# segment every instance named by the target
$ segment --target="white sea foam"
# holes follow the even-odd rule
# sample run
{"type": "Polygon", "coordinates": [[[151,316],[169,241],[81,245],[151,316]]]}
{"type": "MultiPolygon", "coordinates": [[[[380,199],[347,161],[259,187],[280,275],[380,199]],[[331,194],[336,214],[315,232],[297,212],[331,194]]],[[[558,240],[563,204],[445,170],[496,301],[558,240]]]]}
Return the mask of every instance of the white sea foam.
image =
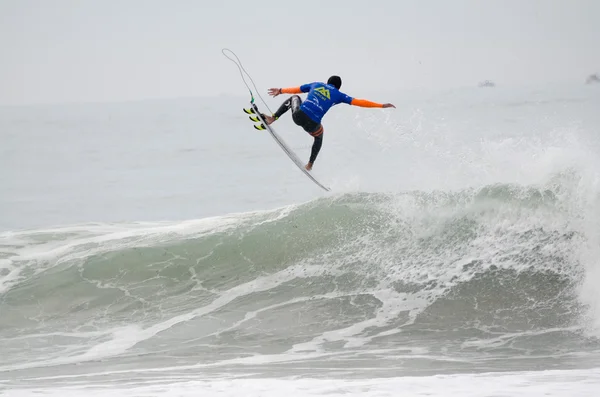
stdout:
{"type": "Polygon", "coordinates": [[[540,397],[569,397],[573,396],[588,397],[595,397],[600,387],[600,370],[555,370],[557,371],[488,373],[478,374],[444,375],[396,378],[381,378],[358,380],[320,379],[245,379],[200,381],[191,379],[175,382],[157,379],[143,383],[128,382],[122,386],[106,384],[91,385],[53,386],[8,390],[6,396],[21,397],[40,395],[65,397],[85,395],[90,397],[111,396],[126,396],[131,397],[155,395],[172,396],[188,396],[225,397],[232,396],[279,397],[283,395],[291,397],[323,396],[332,397],[342,397],[357,396],[365,397],[422,396],[490,397],[505,396],[540,397]]]}

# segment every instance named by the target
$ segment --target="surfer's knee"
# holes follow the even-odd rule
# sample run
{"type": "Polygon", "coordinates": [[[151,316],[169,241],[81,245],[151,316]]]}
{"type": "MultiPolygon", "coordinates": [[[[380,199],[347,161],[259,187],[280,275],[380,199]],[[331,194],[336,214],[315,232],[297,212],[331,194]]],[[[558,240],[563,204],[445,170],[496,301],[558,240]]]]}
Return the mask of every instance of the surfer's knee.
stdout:
{"type": "Polygon", "coordinates": [[[302,102],[301,98],[298,95],[294,95],[290,98],[292,110],[294,111],[300,108],[302,102]]]}
{"type": "Polygon", "coordinates": [[[318,129],[311,132],[308,133],[316,139],[322,139],[322,137],[324,130],[322,123],[321,125],[319,125],[318,129]]]}

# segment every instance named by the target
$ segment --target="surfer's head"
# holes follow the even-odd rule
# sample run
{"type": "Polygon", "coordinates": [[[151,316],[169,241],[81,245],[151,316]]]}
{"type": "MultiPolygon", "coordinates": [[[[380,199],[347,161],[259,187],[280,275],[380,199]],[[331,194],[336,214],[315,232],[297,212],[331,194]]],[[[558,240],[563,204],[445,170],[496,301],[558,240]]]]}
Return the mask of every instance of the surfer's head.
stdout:
{"type": "Polygon", "coordinates": [[[341,88],[342,82],[341,78],[338,76],[334,76],[336,75],[332,76],[328,79],[327,84],[333,85],[335,88],[339,90],[341,88]]]}

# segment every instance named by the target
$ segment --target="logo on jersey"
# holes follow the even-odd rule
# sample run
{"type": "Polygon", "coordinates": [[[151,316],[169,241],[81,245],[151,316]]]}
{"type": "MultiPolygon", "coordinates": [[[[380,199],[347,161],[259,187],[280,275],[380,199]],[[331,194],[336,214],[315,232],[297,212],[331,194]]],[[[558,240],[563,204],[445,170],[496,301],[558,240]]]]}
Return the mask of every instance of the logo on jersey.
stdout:
{"type": "Polygon", "coordinates": [[[315,93],[316,92],[325,99],[326,99],[330,100],[331,98],[329,89],[328,89],[324,87],[319,87],[315,89],[315,93]]]}

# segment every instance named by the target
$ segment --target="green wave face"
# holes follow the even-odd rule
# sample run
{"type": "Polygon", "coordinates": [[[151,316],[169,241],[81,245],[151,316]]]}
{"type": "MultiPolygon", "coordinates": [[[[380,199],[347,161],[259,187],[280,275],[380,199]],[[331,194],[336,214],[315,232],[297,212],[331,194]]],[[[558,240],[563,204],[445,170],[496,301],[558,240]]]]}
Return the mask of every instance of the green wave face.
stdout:
{"type": "Polygon", "coordinates": [[[123,362],[138,356],[159,357],[167,351],[170,360],[217,365],[267,354],[293,358],[307,354],[376,359],[377,350],[388,359],[414,354],[471,357],[514,357],[576,352],[599,342],[586,334],[591,314],[581,295],[581,285],[586,283],[586,257],[590,239],[580,203],[573,205],[569,190],[559,183],[542,188],[501,185],[451,193],[347,194],[268,212],[242,214],[178,224],[114,225],[91,225],[6,236],[2,260],[7,263],[0,303],[0,346],[7,354],[2,369],[87,362],[98,357],[123,362]],[[25,357],[19,352],[24,340],[32,347],[25,357]]]}

